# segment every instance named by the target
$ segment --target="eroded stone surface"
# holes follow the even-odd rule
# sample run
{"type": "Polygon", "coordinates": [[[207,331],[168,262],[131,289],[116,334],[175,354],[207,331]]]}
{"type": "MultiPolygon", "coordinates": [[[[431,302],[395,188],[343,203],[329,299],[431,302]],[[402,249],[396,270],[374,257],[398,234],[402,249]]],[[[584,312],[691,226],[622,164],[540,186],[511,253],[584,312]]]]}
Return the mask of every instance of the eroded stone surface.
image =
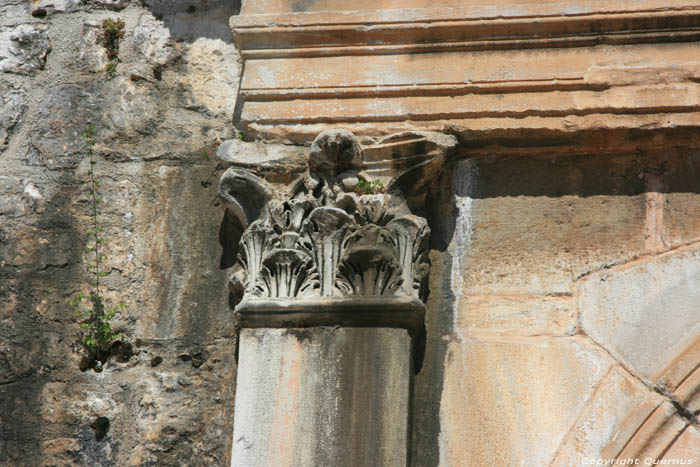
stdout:
{"type": "Polygon", "coordinates": [[[457,327],[457,332],[463,335],[476,335],[487,333],[526,335],[573,335],[576,331],[576,303],[571,297],[542,297],[523,295],[502,296],[496,295],[483,295],[479,296],[465,295],[459,304],[457,327]]]}
{"type": "Polygon", "coordinates": [[[0,13],[1,23],[6,24],[15,24],[26,18],[26,16],[29,12],[29,4],[23,0],[5,0],[0,6],[0,13]]]}
{"type": "Polygon", "coordinates": [[[667,401],[662,404],[653,411],[642,421],[636,424],[636,429],[622,446],[617,443],[611,443],[603,452],[603,457],[653,459],[661,459],[663,455],[674,443],[687,425],[687,421],[679,416],[671,403],[667,401]]]}
{"type": "MultiPolygon", "coordinates": [[[[2,83],[0,90],[0,463],[4,465],[229,465],[231,453],[235,332],[225,295],[226,272],[219,237],[224,212],[216,200],[216,183],[222,171],[213,159],[214,142],[234,138],[226,165],[244,164],[283,195],[304,169],[309,144],[320,132],[335,128],[354,131],[364,148],[379,145],[376,178],[387,157],[409,157],[420,144],[379,143],[385,136],[431,129],[460,138],[460,149],[449,157],[470,159],[443,172],[426,171],[429,182],[411,201],[411,210],[430,221],[432,263],[426,348],[413,399],[413,466],[453,465],[545,465],[557,451],[568,460],[597,450],[611,435],[613,456],[627,446],[650,446],[648,453],[691,456],[697,452],[696,432],[667,399],[648,432],[640,429],[647,416],[642,387],[612,373],[598,385],[600,397],[589,392],[601,374],[572,356],[580,338],[570,336],[574,282],[649,254],[655,255],[699,240],[697,69],[696,3],[656,1],[530,2],[369,2],[246,2],[245,7],[263,13],[306,10],[292,19],[269,16],[260,31],[279,48],[266,49],[255,34],[239,38],[249,45],[250,71],[261,80],[244,89],[256,103],[246,114],[259,120],[239,137],[231,125],[239,68],[227,22],[239,6],[229,1],[146,0],[118,10],[97,2],[4,0],[0,4],[2,83]],[[128,307],[114,324],[134,345],[136,354],[128,363],[111,362],[103,373],[79,373],[78,326],[66,302],[87,283],[82,237],[87,225],[87,157],[80,135],[87,120],[95,123],[107,245],[108,301],[125,301],[128,307]],[[114,79],[105,74],[106,56],[98,38],[102,18],[120,17],[127,23],[114,79]],[[450,29],[462,45],[505,49],[429,52],[436,33],[450,29]],[[469,8],[475,20],[456,25],[452,14],[440,17],[439,7],[469,8]],[[622,11],[641,13],[648,28],[631,35],[617,33],[636,26],[622,11]],[[110,430],[101,442],[91,427],[97,416],[110,416],[110,430]],[[555,22],[570,42],[542,48],[542,37],[550,41],[555,22]],[[312,12],[330,6],[356,10],[332,16],[312,12]],[[395,46],[416,46],[419,53],[384,53],[395,46]],[[526,46],[511,34],[529,36],[544,33],[526,46]],[[603,22],[585,22],[595,10],[603,10],[603,22]],[[290,39],[297,40],[296,57],[273,57],[290,53],[290,39]],[[325,35],[324,18],[333,17],[333,34],[325,35]],[[414,101],[400,97],[402,93],[429,94],[414,101]],[[258,135],[283,145],[250,142],[258,135]],[[563,17],[532,22],[532,14],[563,17]],[[350,47],[324,47],[329,38],[350,47]],[[302,54],[330,54],[304,62],[302,54]],[[412,119],[429,114],[437,118],[423,123],[412,119]],[[340,50],[359,54],[338,57],[340,50]]],[[[660,283],[673,284],[689,260],[657,267],[657,273],[610,276],[631,295],[610,301],[592,287],[609,315],[596,314],[595,332],[607,333],[606,323],[623,316],[609,341],[627,353],[611,354],[630,367],[674,373],[666,389],[692,412],[700,409],[696,379],[689,371],[655,368],[679,346],[670,334],[649,343],[645,336],[681,324],[694,333],[690,318],[663,305],[640,315],[629,303],[660,283]],[[633,335],[636,343],[617,339],[633,335]]],[[[697,368],[692,354],[684,366],[697,368]]]]}
{"type": "Polygon", "coordinates": [[[112,10],[120,10],[126,8],[132,0],[96,0],[97,4],[112,10]]]}
{"type": "Polygon", "coordinates": [[[637,172],[633,156],[590,156],[585,158],[565,156],[560,158],[486,158],[471,162],[471,184],[457,188],[456,195],[464,200],[468,224],[463,220],[455,228],[458,232],[461,225],[469,225],[468,258],[477,258],[464,264],[462,276],[464,294],[569,294],[573,292],[572,281],[582,275],[610,264],[627,261],[644,252],[645,210],[642,180],[631,178],[637,172]]]}
{"type": "Polygon", "coordinates": [[[670,363],[694,341],[700,331],[700,319],[698,315],[697,305],[700,301],[700,290],[697,286],[700,276],[700,250],[696,247],[680,249],[658,257],[646,258],[626,266],[603,271],[585,278],[578,293],[582,327],[585,332],[623,362],[637,374],[650,381],[656,381],[666,366],[670,363]]]}
{"type": "MultiPolygon", "coordinates": [[[[70,10],[67,2],[41,3],[47,14],[43,19],[29,15],[37,4],[0,1],[0,21],[3,37],[13,31],[32,32],[25,43],[10,40],[6,45],[21,48],[8,62],[2,52],[3,73],[0,106],[0,328],[0,465],[176,465],[196,458],[197,465],[226,465],[230,460],[235,335],[230,315],[218,313],[226,308],[225,275],[219,270],[221,209],[216,204],[217,162],[201,155],[219,138],[233,137],[229,114],[221,111],[221,103],[201,100],[182,79],[190,59],[200,67],[212,51],[180,43],[178,51],[186,56],[178,62],[151,54],[140,40],[146,36],[149,44],[160,43],[162,30],[135,35],[137,24],[162,25],[144,5],[134,4],[117,12],[90,1],[70,10]],[[83,238],[89,222],[87,185],[89,161],[81,134],[89,121],[95,126],[98,144],[95,148],[102,203],[100,222],[106,233],[104,292],[109,303],[125,302],[127,308],[113,324],[133,346],[135,354],[128,362],[110,361],[103,373],[80,372],[79,326],[68,305],[71,295],[88,289],[83,238]],[[106,56],[98,38],[101,19],[121,17],[126,24],[116,75],[111,79],[105,71],[106,56]],[[110,418],[110,430],[99,442],[91,425],[100,415],[110,418]],[[42,63],[49,37],[51,50],[42,63]],[[191,266],[196,256],[201,266],[191,266]],[[194,219],[189,212],[202,214],[194,219]]],[[[216,97],[230,106],[236,90],[221,85],[216,97]]],[[[227,64],[226,81],[235,73],[236,59],[227,64]]]]}
{"type": "Polygon", "coordinates": [[[26,107],[25,102],[26,96],[23,90],[12,86],[6,83],[0,83],[0,98],[2,101],[0,108],[0,152],[5,150],[9,142],[9,138],[12,131],[21,120],[22,113],[26,107]]]}
{"type": "Polygon", "coordinates": [[[522,338],[516,341],[486,340],[470,339],[464,342],[454,341],[449,343],[445,364],[445,377],[440,408],[440,466],[473,465],[547,465],[587,401],[610,367],[610,361],[596,349],[580,340],[572,338],[522,338]]]}
{"type": "Polygon", "coordinates": [[[49,14],[57,13],[72,12],[78,9],[82,4],[80,0],[41,0],[37,3],[32,5],[33,7],[34,16],[51,15],[49,14]]]}
{"type": "Polygon", "coordinates": [[[700,454],[698,446],[700,446],[700,430],[694,426],[688,426],[665,454],[664,454],[663,458],[669,460],[669,461],[674,460],[679,463],[684,460],[687,465],[694,465],[700,463],[700,454]]]}
{"type": "Polygon", "coordinates": [[[692,181],[700,178],[700,165],[698,156],[696,151],[684,151],[677,156],[673,162],[667,163],[670,167],[661,179],[661,184],[657,191],[662,192],[664,201],[663,208],[664,242],[670,247],[680,246],[700,239],[700,194],[697,185],[692,181]]]}
{"type": "Polygon", "coordinates": [[[564,440],[560,449],[553,461],[552,466],[575,466],[584,465],[592,459],[604,458],[606,447],[612,444],[623,445],[634,433],[637,428],[654,409],[663,403],[663,398],[627,375],[620,368],[615,368],[604,379],[582,414],[564,440]]]}
{"type": "Polygon", "coordinates": [[[297,176],[307,168],[308,149],[303,147],[289,145],[267,144],[252,142],[244,142],[240,138],[223,141],[217,150],[217,158],[226,164],[240,167],[264,169],[279,171],[287,171],[288,176],[285,180],[289,183],[297,176]]]}
{"type": "Polygon", "coordinates": [[[392,466],[407,465],[409,389],[411,377],[410,364],[410,338],[405,330],[395,329],[326,328],[318,327],[309,329],[245,329],[241,333],[232,465],[288,467],[306,465],[361,466],[392,466]]]}
{"type": "Polygon", "coordinates": [[[10,73],[29,74],[33,73],[44,68],[47,55],[51,47],[46,26],[37,24],[20,24],[15,26],[0,27],[0,72],[10,73]]]}
{"type": "Polygon", "coordinates": [[[164,66],[179,56],[177,48],[170,36],[170,32],[163,23],[147,13],[142,13],[134,30],[134,39],[137,50],[153,65],[159,67],[164,66]]]}

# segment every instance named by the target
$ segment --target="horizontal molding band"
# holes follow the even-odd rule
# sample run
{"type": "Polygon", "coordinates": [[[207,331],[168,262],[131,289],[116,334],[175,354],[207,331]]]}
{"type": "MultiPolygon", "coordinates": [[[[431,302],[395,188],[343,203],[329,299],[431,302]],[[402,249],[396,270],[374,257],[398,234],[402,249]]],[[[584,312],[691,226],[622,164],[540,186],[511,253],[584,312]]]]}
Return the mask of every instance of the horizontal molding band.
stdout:
{"type": "Polygon", "coordinates": [[[247,102],[243,103],[241,119],[245,123],[280,124],[313,123],[382,122],[444,120],[475,118],[508,118],[580,116],[592,114],[640,114],[696,112],[700,110],[700,85],[693,83],[681,83],[672,85],[631,86],[617,87],[603,91],[543,92],[491,95],[470,94],[459,96],[416,97],[412,95],[394,98],[373,98],[247,102]]]}
{"type": "Polygon", "coordinates": [[[235,311],[239,317],[240,326],[244,328],[290,328],[320,326],[364,327],[381,327],[404,328],[413,333],[421,331],[425,312],[425,305],[417,300],[386,298],[373,298],[351,297],[349,298],[331,298],[311,300],[299,299],[273,300],[256,300],[239,304],[235,311]]]}
{"type": "Polygon", "coordinates": [[[318,128],[340,126],[356,128],[359,134],[381,134],[385,129],[420,128],[439,130],[440,125],[470,125],[477,131],[543,127],[566,132],[605,127],[607,121],[624,128],[644,125],[663,127],[676,120],[681,125],[699,126],[700,100],[700,0],[625,0],[555,1],[544,3],[487,0],[491,4],[464,6],[477,0],[441,0],[442,8],[421,8],[432,3],[426,0],[406,0],[397,3],[404,9],[386,10],[381,5],[398,6],[394,0],[345,4],[332,0],[315,4],[321,9],[361,8],[356,11],[293,12],[293,0],[262,1],[255,4],[249,2],[231,22],[235,40],[245,62],[235,117],[247,133],[305,143],[318,128]]]}
{"type": "MultiPolygon", "coordinates": [[[[464,52],[359,56],[354,58],[341,57],[286,58],[246,60],[240,89],[244,92],[253,91],[259,94],[266,90],[272,92],[305,89],[358,88],[404,86],[408,89],[434,85],[438,86],[451,84],[468,86],[507,83],[541,83],[585,78],[590,82],[602,83],[606,80],[614,85],[621,81],[628,82],[631,76],[646,74],[647,83],[655,83],[655,74],[676,75],[681,72],[689,77],[700,77],[700,45],[696,41],[670,45],[647,44],[641,45],[604,45],[599,47],[545,48],[483,52],[464,52]]],[[[674,78],[670,81],[685,80],[685,77],[674,78]]]]}
{"type": "Polygon", "coordinates": [[[681,30],[668,30],[626,33],[584,33],[577,35],[523,39],[515,37],[506,37],[489,40],[459,41],[449,42],[385,44],[347,45],[330,45],[321,47],[309,46],[302,46],[295,48],[276,48],[242,49],[241,55],[246,59],[265,59],[346,56],[403,54],[513,50],[544,48],[589,47],[601,45],[626,45],[656,43],[692,42],[700,40],[700,27],[681,30]]]}
{"type": "Polygon", "coordinates": [[[246,89],[240,91],[239,96],[247,102],[258,101],[279,101],[303,99],[386,97],[449,96],[472,94],[489,94],[589,90],[604,90],[610,86],[605,84],[587,83],[584,78],[561,78],[563,79],[490,82],[460,83],[372,86],[329,87],[274,89],[246,89]]]}
{"type": "Polygon", "coordinates": [[[505,4],[458,6],[431,8],[415,8],[363,10],[269,13],[252,13],[245,7],[240,15],[231,17],[230,26],[234,29],[277,27],[296,27],[346,25],[373,25],[384,24],[429,23],[466,20],[489,20],[534,19],[553,17],[578,17],[596,15],[628,15],[644,13],[691,13],[700,9],[700,4],[695,0],[639,0],[632,2],[625,0],[590,0],[585,2],[578,1],[505,4]]]}
{"type": "Polygon", "coordinates": [[[668,149],[669,145],[681,147],[700,147],[700,112],[683,113],[629,114],[593,114],[581,116],[506,118],[485,118],[367,123],[357,122],[334,124],[274,124],[270,125],[253,122],[245,122],[246,135],[262,137],[270,141],[284,140],[300,144],[309,144],[322,131],[335,128],[348,130],[358,135],[380,137],[402,131],[419,130],[462,134],[466,144],[471,146],[470,154],[478,154],[479,148],[486,148],[483,156],[491,153],[488,145],[497,144],[515,154],[526,155],[551,150],[560,151],[562,146],[566,146],[568,152],[580,154],[589,152],[593,140],[604,134],[604,144],[599,140],[595,141],[596,150],[608,150],[612,153],[618,151],[656,148],[661,150],[668,149]],[[667,134],[671,139],[654,140],[653,134],[667,134]],[[632,139],[624,137],[631,132],[636,136],[632,139]]]}
{"type": "MultiPolygon", "coordinates": [[[[373,18],[373,12],[363,12],[361,23],[339,23],[336,17],[343,16],[343,12],[316,13],[319,23],[304,22],[307,13],[284,15],[252,15],[264,17],[258,25],[246,23],[250,15],[233,17],[231,22],[234,38],[244,58],[269,58],[315,56],[436,52],[448,50],[499,50],[511,48],[562,47],[588,46],[606,43],[619,44],[690,41],[697,40],[697,30],[700,26],[700,5],[695,4],[677,8],[660,7],[649,10],[634,9],[605,12],[595,11],[579,15],[565,14],[575,8],[564,9],[562,13],[548,16],[544,13],[521,16],[509,16],[502,11],[498,16],[459,16],[471,11],[458,8],[445,9],[431,19],[417,19],[400,22],[387,21],[387,17],[398,14],[412,18],[404,10],[386,12],[379,18],[373,18]]],[[[530,5],[528,10],[535,11],[542,5],[530,5]]]]}
{"type": "Polygon", "coordinates": [[[321,124],[367,123],[414,122],[443,121],[459,119],[472,119],[479,118],[490,119],[501,118],[520,119],[528,117],[559,118],[570,116],[605,115],[638,115],[684,113],[697,113],[700,109],[700,105],[688,105],[686,106],[678,106],[614,109],[616,108],[596,108],[584,110],[569,110],[533,111],[490,113],[484,113],[478,114],[474,112],[448,113],[426,113],[422,114],[410,113],[402,115],[366,116],[362,115],[333,117],[327,116],[291,118],[249,119],[244,116],[243,120],[245,125],[253,123],[268,125],[321,124]]]}

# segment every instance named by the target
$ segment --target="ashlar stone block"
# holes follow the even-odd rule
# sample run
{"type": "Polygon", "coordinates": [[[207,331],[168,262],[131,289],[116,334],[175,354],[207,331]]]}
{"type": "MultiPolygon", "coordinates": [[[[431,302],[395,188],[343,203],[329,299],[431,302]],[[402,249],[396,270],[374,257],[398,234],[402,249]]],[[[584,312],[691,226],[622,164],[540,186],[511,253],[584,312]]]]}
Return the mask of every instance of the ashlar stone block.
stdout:
{"type": "Polygon", "coordinates": [[[445,376],[440,411],[440,466],[506,465],[527,467],[548,465],[563,440],[601,380],[610,369],[610,359],[578,337],[547,338],[531,338],[526,337],[508,340],[482,339],[449,343],[445,366],[445,376]]]}
{"type": "Polygon", "coordinates": [[[661,375],[665,368],[691,345],[700,332],[700,251],[697,246],[680,249],[659,256],[641,260],[619,267],[593,274],[581,282],[578,292],[582,328],[587,334],[639,376],[654,383],[661,375]]]}

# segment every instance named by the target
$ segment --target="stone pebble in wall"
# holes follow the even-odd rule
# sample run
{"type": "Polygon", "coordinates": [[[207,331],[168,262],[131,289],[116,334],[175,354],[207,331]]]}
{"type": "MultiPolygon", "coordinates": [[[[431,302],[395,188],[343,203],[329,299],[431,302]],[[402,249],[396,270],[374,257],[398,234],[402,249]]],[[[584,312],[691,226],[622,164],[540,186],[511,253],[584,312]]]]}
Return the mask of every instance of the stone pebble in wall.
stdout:
{"type": "Polygon", "coordinates": [[[25,18],[29,11],[29,2],[22,0],[4,0],[0,4],[0,24],[16,24],[18,18],[25,18]]]}
{"type": "Polygon", "coordinates": [[[7,73],[32,74],[44,67],[51,46],[46,26],[38,24],[18,24],[20,25],[0,27],[0,72],[7,73]]]}

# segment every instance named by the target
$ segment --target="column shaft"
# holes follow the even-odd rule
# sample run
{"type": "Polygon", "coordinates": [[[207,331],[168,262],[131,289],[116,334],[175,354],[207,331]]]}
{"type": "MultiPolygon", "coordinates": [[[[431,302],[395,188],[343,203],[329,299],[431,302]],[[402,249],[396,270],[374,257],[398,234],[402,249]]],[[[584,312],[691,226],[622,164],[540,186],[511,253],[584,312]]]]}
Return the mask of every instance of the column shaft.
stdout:
{"type": "Polygon", "coordinates": [[[232,467],[364,467],[398,467],[407,465],[409,404],[411,377],[411,340],[406,330],[387,328],[350,328],[313,327],[302,329],[243,329],[240,334],[239,361],[236,392],[232,467]]]}

